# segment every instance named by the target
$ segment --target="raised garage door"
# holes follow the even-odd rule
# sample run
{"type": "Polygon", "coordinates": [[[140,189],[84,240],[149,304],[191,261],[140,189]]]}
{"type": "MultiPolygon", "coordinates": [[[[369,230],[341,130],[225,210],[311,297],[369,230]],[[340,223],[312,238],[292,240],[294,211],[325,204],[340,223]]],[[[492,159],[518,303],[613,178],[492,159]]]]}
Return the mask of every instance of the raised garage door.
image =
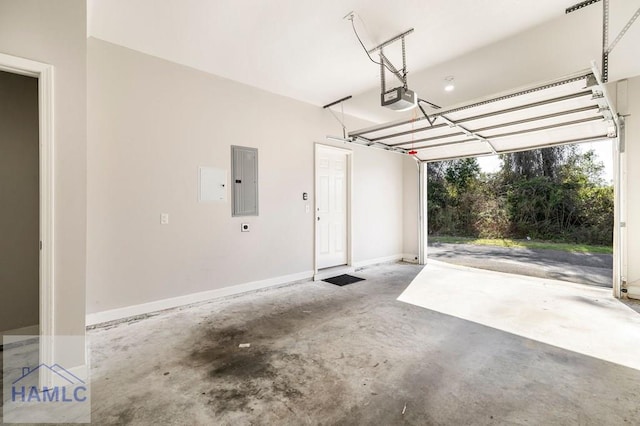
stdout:
{"type": "Polygon", "coordinates": [[[423,161],[434,161],[466,157],[505,153],[561,144],[601,140],[616,137],[616,126],[603,89],[590,69],[568,77],[451,108],[438,111],[430,115],[431,123],[424,117],[381,125],[348,133],[353,142],[402,152],[417,151],[416,157],[423,161]]]}
{"type": "MultiPolygon", "coordinates": [[[[415,151],[415,157],[423,162],[514,152],[558,145],[618,138],[619,122],[608,100],[605,90],[593,70],[587,70],[560,79],[497,95],[480,100],[437,111],[430,116],[384,124],[349,133],[349,142],[361,144],[404,153],[415,151]]],[[[621,284],[621,272],[624,268],[623,241],[625,234],[620,214],[623,192],[621,188],[619,167],[614,164],[616,193],[616,205],[614,237],[614,266],[613,287],[615,296],[620,298],[621,284]]],[[[420,237],[422,251],[426,245],[423,233],[420,237]]],[[[614,144],[616,152],[619,159],[618,144],[614,144]]],[[[421,253],[420,260],[425,261],[421,253]]]]}

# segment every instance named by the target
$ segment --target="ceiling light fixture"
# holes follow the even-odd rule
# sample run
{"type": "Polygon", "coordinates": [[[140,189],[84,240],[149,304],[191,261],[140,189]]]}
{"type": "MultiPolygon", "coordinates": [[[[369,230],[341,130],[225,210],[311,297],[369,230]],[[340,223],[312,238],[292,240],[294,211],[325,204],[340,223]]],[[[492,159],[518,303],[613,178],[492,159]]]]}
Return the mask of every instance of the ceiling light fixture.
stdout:
{"type": "Polygon", "coordinates": [[[450,92],[454,90],[455,88],[454,78],[453,76],[449,76],[445,78],[445,83],[444,90],[448,92],[450,92]]]}

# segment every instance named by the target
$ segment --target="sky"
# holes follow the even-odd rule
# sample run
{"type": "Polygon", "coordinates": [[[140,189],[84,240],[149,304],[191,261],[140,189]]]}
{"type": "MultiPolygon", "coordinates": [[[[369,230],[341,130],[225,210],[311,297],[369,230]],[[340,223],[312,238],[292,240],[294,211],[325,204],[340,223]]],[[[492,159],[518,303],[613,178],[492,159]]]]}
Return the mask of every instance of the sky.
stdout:
{"type": "MultiPolygon", "coordinates": [[[[604,168],[602,176],[605,182],[611,183],[613,180],[613,163],[612,146],[610,140],[606,140],[602,141],[584,143],[579,145],[583,153],[591,149],[594,150],[598,159],[604,163],[604,168]]],[[[496,172],[500,169],[501,163],[498,155],[492,156],[478,157],[477,159],[482,171],[489,173],[496,172]]]]}

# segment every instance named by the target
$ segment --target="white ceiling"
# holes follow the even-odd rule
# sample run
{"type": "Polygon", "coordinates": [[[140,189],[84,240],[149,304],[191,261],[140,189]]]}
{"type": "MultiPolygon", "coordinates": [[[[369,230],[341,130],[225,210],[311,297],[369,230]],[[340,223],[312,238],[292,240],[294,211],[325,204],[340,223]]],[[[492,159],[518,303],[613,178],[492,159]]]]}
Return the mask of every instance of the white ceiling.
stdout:
{"type": "MultiPolygon", "coordinates": [[[[371,62],[359,44],[345,15],[352,11],[356,14],[355,25],[367,49],[411,28],[416,30],[406,38],[409,85],[420,97],[447,107],[529,84],[557,78],[589,67],[592,59],[599,65],[601,57],[602,2],[567,15],[563,11],[581,0],[328,0],[88,0],[88,35],[313,105],[322,106],[349,95],[354,98],[333,109],[376,123],[392,121],[420,114],[417,110],[400,113],[381,107],[379,67],[371,62]],[[455,75],[456,91],[445,93],[442,89],[446,75],[455,75]]],[[[610,57],[610,82],[640,74],[640,56],[635,53],[640,42],[640,22],[635,22],[610,57]]],[[[614,39],[640,5],[640,0],[610,0],[610,41],[614,39]]],[[[394,64],[400,65],[400,44],[396,43],[384,50],[394,64]]],[[[388,89],[398,82],[387,74],[388,89]]]]}
{"type": "MultiPolygon", "coordinates": [[[[366,46],[372,47],[410,28],[415,28],[415,32],[407,37],[408,72],[414,73],[563,15],[565,8],[579,2],[575,0],[329,0],[315,1],[281,0],[90,0],[88,32],[91,36],[282,95],[320,106],[348,95],[355,95],[379,86],[379,67],[369,61],[355,37],[349,22],[343,18],[350,10],[356,13],[355,24],[366,46]]],[[[398,54],[388,49],[390,55],[398,54]]]]}

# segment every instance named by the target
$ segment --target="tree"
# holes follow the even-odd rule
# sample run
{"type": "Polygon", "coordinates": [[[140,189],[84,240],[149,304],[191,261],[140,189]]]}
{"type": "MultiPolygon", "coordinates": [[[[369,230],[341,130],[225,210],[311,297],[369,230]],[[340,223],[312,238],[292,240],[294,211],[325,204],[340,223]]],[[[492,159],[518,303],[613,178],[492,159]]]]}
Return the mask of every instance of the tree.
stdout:
{"type": "Polygon", "coordinates": [[[464,159],[449,161],[445,173],[445,180],[456,189],[457,193],[461,193],[465,191],[473,180],[478,178],[480,172],[480,168],[476,158],[466,158],[464,159]]]}
{"type": "Polygon", "coordinates": [[[488,175],[481,172],[477,159],[467,159],[429,163],[427,169],[428,225],[430,234],[499,238],[521,238],[528,236],[539,239],[598,244],[611,244],[613,225],[613,187],[605,186],[602,178],[603,164],[598,160],[593,151],[581,152],[576,145],[554,147],[502,155],[503,165],[500,172],[488,175]]]}
{"type": "Polygon", "coordinates": [[[558,171],[568,156],[575,148],[565,145],[506,154],[502,154],[501,158],[503,162],[502,172],[506,180],[525,178],[527,179],[544,176],[556,181],[559,177],[558,171]]]}
{"type": "Polygon", "coordinates": [[[470,189],[477,180],[480,172],[479,164],[475,158],[446,161],[427,164],[427,201],[428,225],[430,233],[443,233],[453,235],[465,235],[473,228],[473,211],[465,198],[469,197],[468,193],[470,189]]]}

